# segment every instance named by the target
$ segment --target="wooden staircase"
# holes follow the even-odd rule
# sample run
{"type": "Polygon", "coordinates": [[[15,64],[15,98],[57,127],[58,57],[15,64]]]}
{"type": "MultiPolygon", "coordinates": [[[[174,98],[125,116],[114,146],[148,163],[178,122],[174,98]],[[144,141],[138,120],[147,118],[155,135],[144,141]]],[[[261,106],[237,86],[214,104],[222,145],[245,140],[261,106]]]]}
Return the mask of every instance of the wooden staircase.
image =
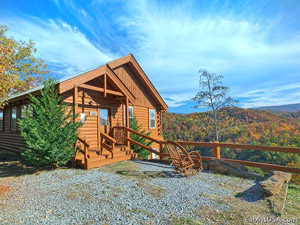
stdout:
{"type": "Polygon", "coordinates": [[[128,128],[122,127],[114,127],[113,129],[112,136],[109,135],[102,132],[100,132],[100,136],[99,143],[95,146],[91,146],[86,141],[85,137],[78,136],[77,141],[75,145],[76,155],[73,160],[73,163],[75,163],[87,170],[93,168],[95,168],[122,161],[130,160],[137,157],[137,154],[133,152],[130,148],[125,146],[130,146],[129,143],[142,147],[146,150],[156,154],[160,156],[160,152],[157,151],[134,140],[129,137],[129,132],[133,133],[149,140],[160,143],[160,141],[152,138],[128,128]]]}
{"type": "Polygon", "coordinates": [[[76,156],[75,159],[76,164],[80,166],[85,169],[90,169],[104,166],[110,164],[118,162],[125,161],[136,158],[137,154],[132,151],[134,150],[129,150],[124,147],[125,146],[119,145],[115,145],[113,151],[113,159],[111,156],[111,152],[105,149],[102,150],[98,147],[94,148],[90,148],[88,151],[87,159],[86,161],[84,151],[78,151],[76,156]]]}

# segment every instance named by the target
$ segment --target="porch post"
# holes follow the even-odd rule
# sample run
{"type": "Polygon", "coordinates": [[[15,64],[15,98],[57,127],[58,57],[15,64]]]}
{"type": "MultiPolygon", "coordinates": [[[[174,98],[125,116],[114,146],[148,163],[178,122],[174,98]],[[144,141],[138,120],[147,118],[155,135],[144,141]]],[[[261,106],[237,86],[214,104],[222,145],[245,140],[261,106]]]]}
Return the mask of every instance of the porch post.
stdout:
{"type": "Polygon", "coordinates": [[[74,120],[76,121],[75,115],[78,113],[78,86],[75,85],[74,88],[73,98],[74,112],[74,120]]]}
{"type": "MultiPolygon", "coordinates": [[[[126,116],[126,127],[129,128],[129,111],[128,102],[128,98],[129,97],[125,96],[125,100],[126,116]]],[[[129,138],[129,132],[130,131],[126,130],[126,138],[129,138]]],[[[129,148],[129,141],[126,140],[126,148],[129,148]]]]}
{"type": "Polygon", "coordinates": [[[106,99],[107,95],[107,76],[105,72],[104,77],[104,96],[106,99]]]}

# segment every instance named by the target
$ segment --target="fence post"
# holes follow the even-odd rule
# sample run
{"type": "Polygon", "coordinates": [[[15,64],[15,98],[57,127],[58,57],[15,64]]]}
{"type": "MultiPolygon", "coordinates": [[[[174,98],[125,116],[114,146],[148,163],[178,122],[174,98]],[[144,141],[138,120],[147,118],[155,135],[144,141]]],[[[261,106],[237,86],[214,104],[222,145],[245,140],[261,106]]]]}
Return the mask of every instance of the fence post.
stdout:
{"type": "Polygon", "coordinates": [[[214,142],[212,156],[215,158],[220,159],[221,158],[220,155],[220,147],[216,145],[220,142],[214,142]]]}
{"type": "Polygon", "coordinates": [[[160,160],[163,160],[164,156],[163,158],[163,144],[161,140],[159,143],[159,151],[160,155],[159,156],[160,160]]]}

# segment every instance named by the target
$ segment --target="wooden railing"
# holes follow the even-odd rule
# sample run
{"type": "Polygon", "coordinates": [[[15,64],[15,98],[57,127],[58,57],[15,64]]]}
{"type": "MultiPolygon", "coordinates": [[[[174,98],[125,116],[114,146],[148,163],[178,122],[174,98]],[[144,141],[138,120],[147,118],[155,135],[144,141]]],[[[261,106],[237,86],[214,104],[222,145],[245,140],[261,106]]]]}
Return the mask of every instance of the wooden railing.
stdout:
{"type": "MultiPolygon", "coordinates": [[[[214,159],[221,159],[221,148],[239,149],[248,150],[268,151],[288,153],[300,154],[300,148],[282,147],[261,146],[257,145],[233,144],[229,143],[209,142],[203,142],[177,141],[180,145],[185,146],[212,147],[212,157],[201,156],[202,160],[207,161],[214,159]]],[[[164,146],[167,141],[159,140],[155,139],[142,134],[133,130],[129,128],[123,127],[115,127],[112,129],[123,130],[123,137],[125,141],[139,146],[153,153],[158,155],[161,161],[170,155],[164,151],[164,146]],[[147,146],[141,144],[131,139],[127,133],[125,136],[125,132],[132,133],[144,138],[148,140],[159,144],[159,150],[157,151],[147,146]]],[[[254,162],[241,160],[237,160],[225,158],[222,158],[222,160],[227,161],[239,163],[246,166],[267,169],[272,170],[276,170],[300,174],[300,168],[295,168],[295,167],[264,163],[254,162]]]]}
{"type": "Polygon", "coordinates": [[[104,149],[108,150],[111,154],[111,158],[113,159],[113,157],[115,146],[116,140],[110,136],[102,132],[100,132],[100,139],[101,155],[103,150],[104,149]]]}
{"type": "MultiPolygon", "coordinates": [[[[248,150],[268,151],[279,152],[289,153],[300,154],[300,148],[282,147],[261,146],[257,145],[234,144],[229,143],[209,142],[187,142],[179,141],[178,143],[184,146],[212,147],[212,157],[208,157],[202,156],[202,159],[207,161],[211,160],[215,158],[221,158],[221,153],[220,155],[221,148],[239,149],[248,150]]],[[[298,168],[287,166],[272,164],[255,162],[247,161],[222,158],[222,160],[227,161],[239,163],[246,166],[254,167],[272,170],[277,170],[287,172],[296,173],[300,174],[300,168],[298,168]]]]}
{"type": "MultiPolygon", "coordinates": [[[[164,141],[158,140],[150,137],[126,127],[114,127],[113,129],[113,133],[123,132],[123,137],[126,143],[126,145],[128,145],[127,143],[130,143],[138,146],[144,148],[144,149],[153,153],[161,157],[161,153],[163,152],[163,143],[165,143],[164,141]],[[158,145],[160,146],[159,151],[157,151],[153,149],[152,148],[142,144],[130,138],[130,133],[132,133],[144,138],[149,141],[156,143],[160,144],[158,145]],[[128,133],[126,136],[126,132],[128,132],[128,133]]],[[[124,141],[120,140],[120,142],[124,143],[124,141]]]]}
{"type": "Polygon", "coordinates": [[[77,141],[76,142],[75,147],[80,149],[80,151],[83,151],[84,156],[85,166],[86,168],[84,169],[89,169],[89,160],[90,156],[89,155],[89,147],[90,147],[88,143],[86,142],[86,138],[84,137],[82,137],[78,135],[77,137],[77,141]]]}

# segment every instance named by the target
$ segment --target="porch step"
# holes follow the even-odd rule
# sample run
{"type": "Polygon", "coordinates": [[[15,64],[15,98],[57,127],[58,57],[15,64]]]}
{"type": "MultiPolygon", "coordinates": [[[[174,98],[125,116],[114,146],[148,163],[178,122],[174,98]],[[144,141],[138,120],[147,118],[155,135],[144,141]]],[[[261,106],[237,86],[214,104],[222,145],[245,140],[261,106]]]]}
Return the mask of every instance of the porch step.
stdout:
{"type": "Polygon", "coordinates": [[[89,166],[90,168],[94,168],[101,167],[106,165],[111,164],[122,161],[126,161],[132,159],[132,156],[130,155],[124,155],[126,156],[122,155],[124,156],[119,156],[115,157],[112,159],[100,159],[94,158],[96,159],[91,159],[89,162],[89,166]]]}
{"type": "MultiPolygon", "coordinates": [[[[89,162],[89,169],[91,168],[95,168],[100,167],[122,161],[126,161],[137,157],[137,155],[132,151],[134,150],[127,150],[122,146],[115,146],[113,160],[111,157],[111,153],[108,151],[104,149],[103,150],[102,154],[98,154],[100,153],[100,149],[98,148],[94,148],[90,149],[88,153],[90,157],[89,162]]],[[[78,153],[76,157],[76,163],[82,167],[85,168],[84,154],[82,153],[78,153]]]]}

